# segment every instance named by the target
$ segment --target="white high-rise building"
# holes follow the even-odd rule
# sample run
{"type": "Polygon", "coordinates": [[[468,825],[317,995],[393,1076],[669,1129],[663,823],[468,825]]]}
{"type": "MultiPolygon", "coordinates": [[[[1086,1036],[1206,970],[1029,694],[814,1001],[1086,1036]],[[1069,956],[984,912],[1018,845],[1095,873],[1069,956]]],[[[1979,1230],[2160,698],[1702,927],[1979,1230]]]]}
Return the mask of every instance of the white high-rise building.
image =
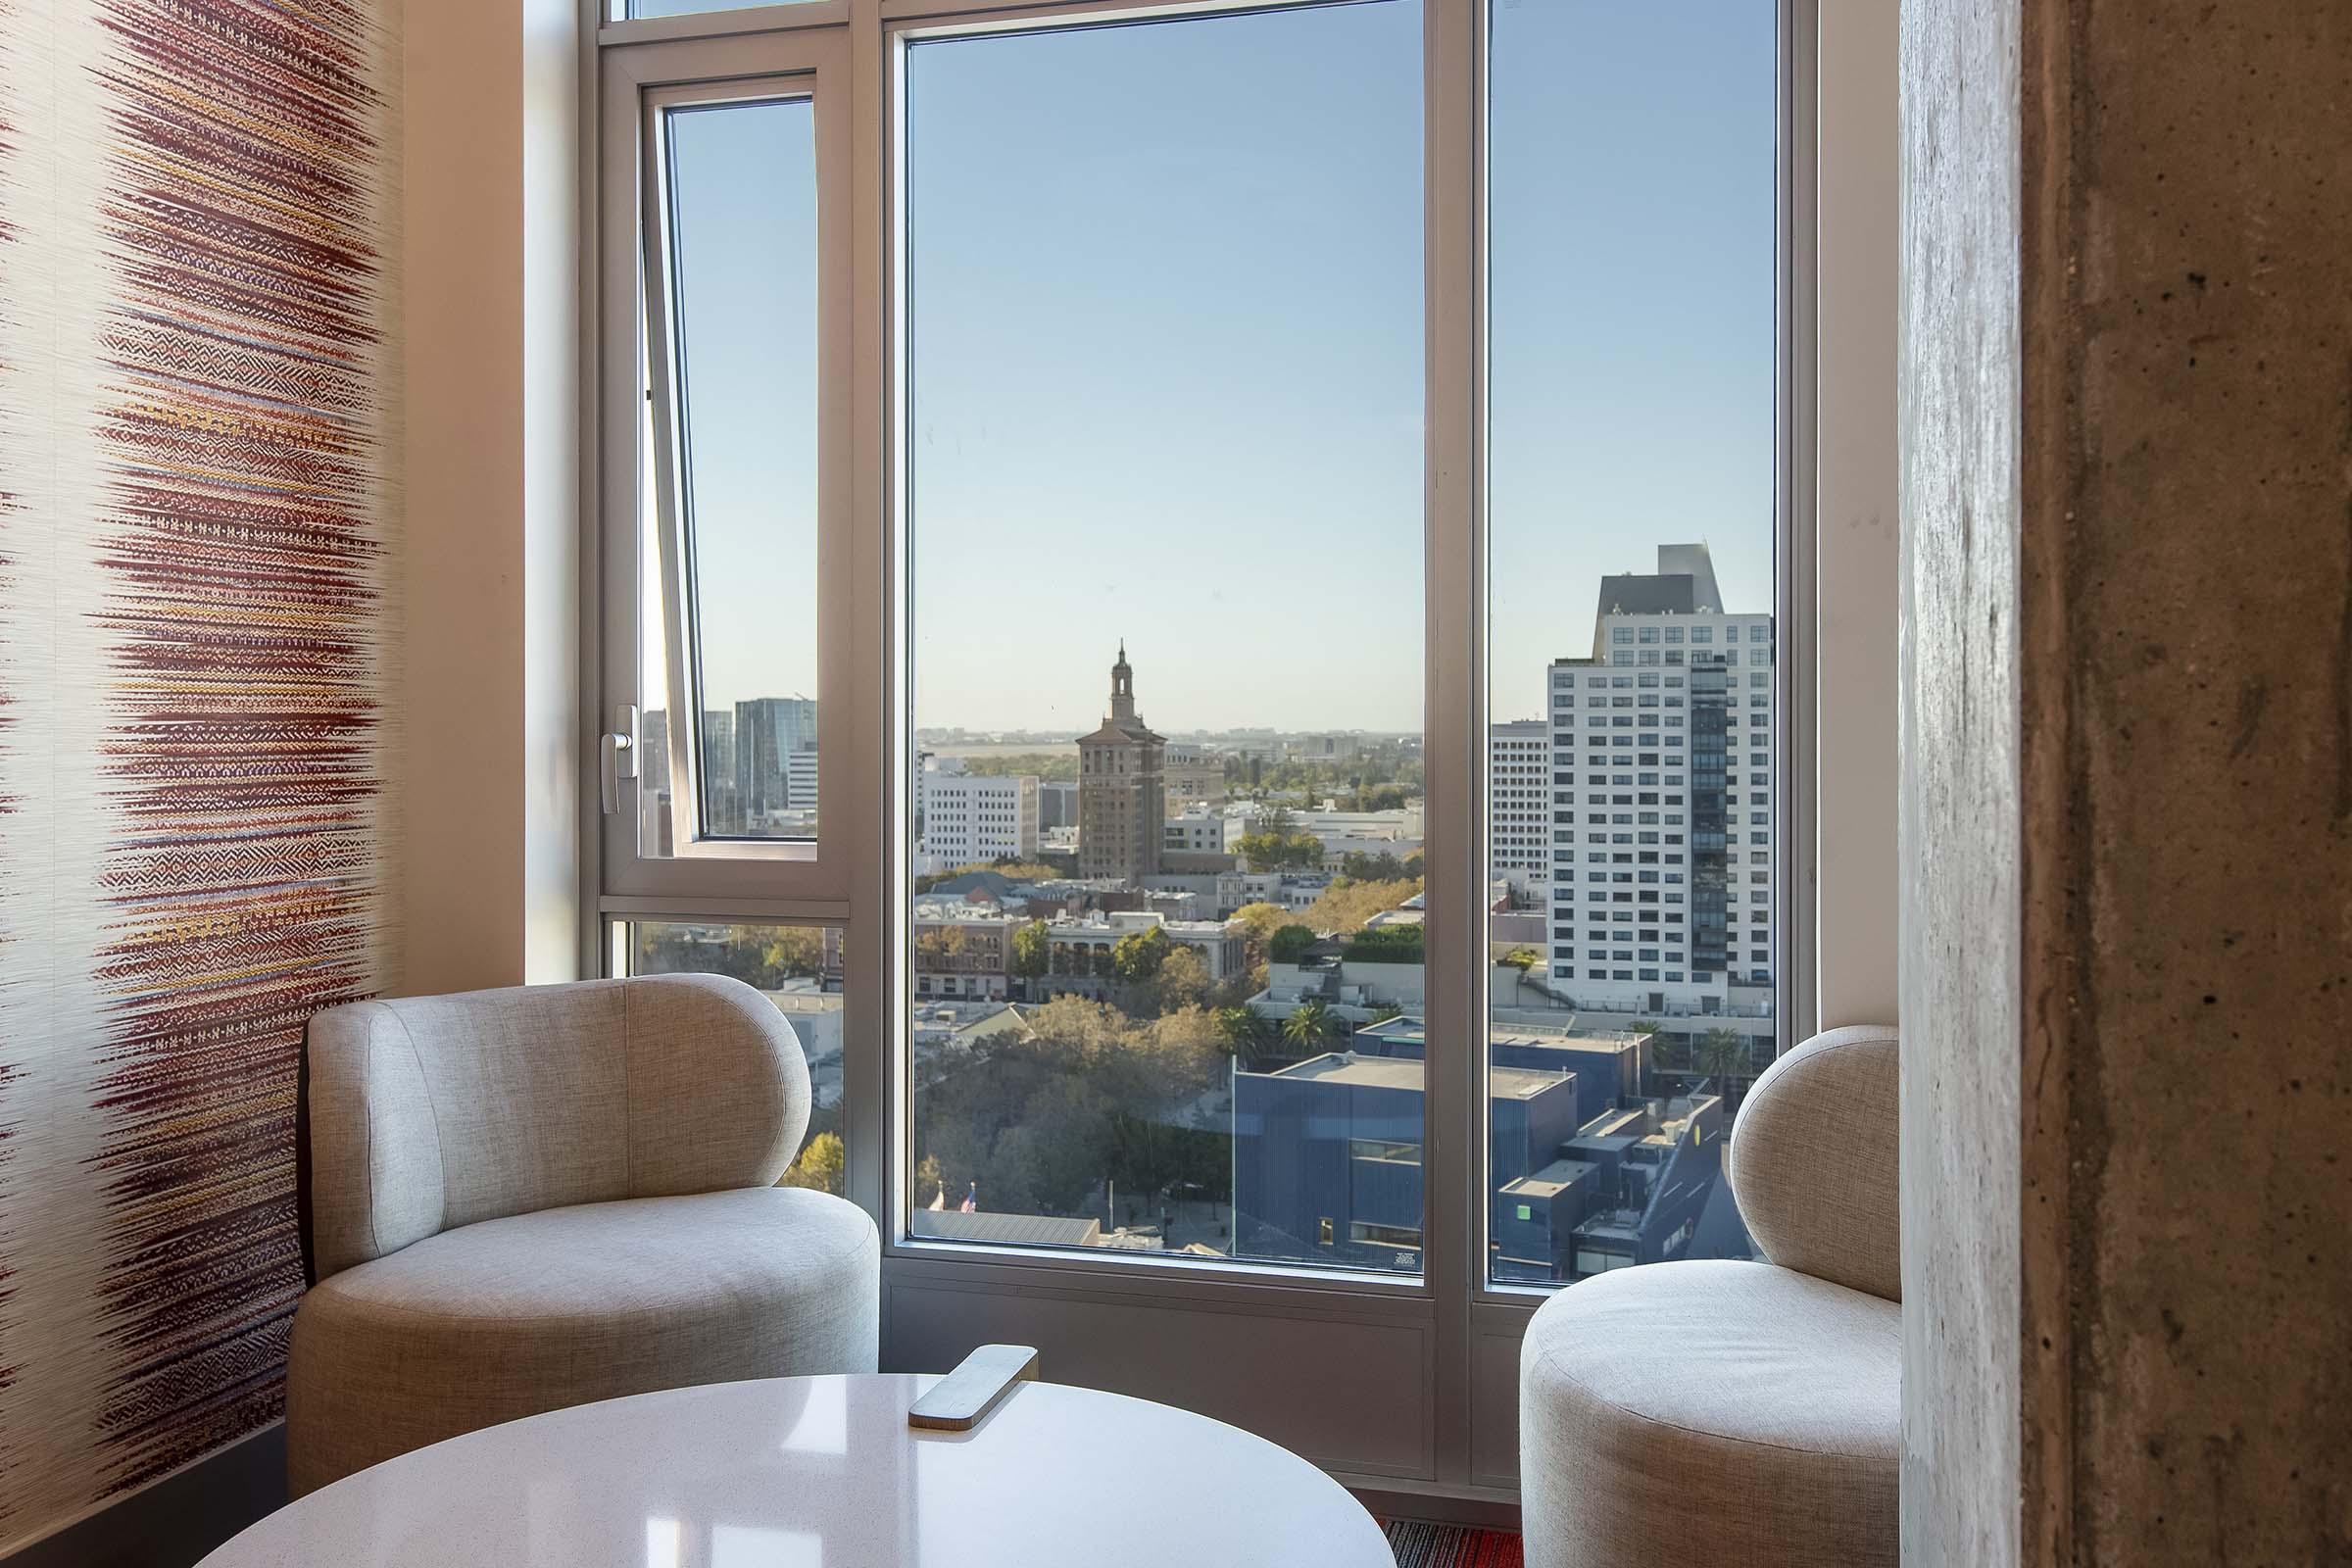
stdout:
{"type": "Polygon", "coordinates": [[[792,752],[785,760],[786,798],[789,808],[797,812],[813,813],[817,810],[818,789],[818,754],[813,750],[792,752]]]}
{"type": "Polygon", "coordinates": [[[1657,572],[1602,579],[1591,658],[1558,660],[1550,667],[1551,885],[1548,966],[1554,989],[1587,1004],[1655,1012],[1721,1004],[1736,986],[1769,986],[1774,967],[1774,637],[1772,615],[1725,611],[1705,545],[1660,546],[1657,572]]]}
{"type": "Polygon", "coordinates": [[[1164,824],[1163,851],[1173,853],[1215,854],[1230,853],[1235,842],[1249,830],[1249,819],[1237,813],[1232,815],[1203,809],[1194,809],[1170,816],[1164,824]]]}
{"type": "Polygon", "coordinates": [[[986,776],[967,773],[952,760],[945,764],[927,763],[922,774],[922,853],[929,867],[943,869],[1004,858],[1034,858],[1039,843],[1039,780],[1034,776],[986,776]]]}
{"type": "Polygon", "coordinates": [[[1550,736],[1545,720],[1536,719],[1493,724],[1490,733],[1491,824],[1490,829],[1491,879],[1507,882],[1515,899],[1541,898],[1550,882],[1550,736]]]}

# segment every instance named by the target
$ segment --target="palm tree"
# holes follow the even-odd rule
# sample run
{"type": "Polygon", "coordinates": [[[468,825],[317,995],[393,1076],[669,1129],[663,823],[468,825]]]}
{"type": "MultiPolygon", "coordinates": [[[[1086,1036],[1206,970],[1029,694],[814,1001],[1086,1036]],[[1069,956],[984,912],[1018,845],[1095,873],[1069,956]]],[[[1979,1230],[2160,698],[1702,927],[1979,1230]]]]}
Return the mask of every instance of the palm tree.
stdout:
{"type": "Polygon", "coordinates": [[[1337,1022],[1327,1004],[1318,997],[1300,1004],[1284,1022],[1282,1031],[1286,1041],[1311,1054],[1334,1035],[1337,1022]]]}
{"type": "Polygon", "coordinates": [[[1239,1060],[1246,1070],[1253,1070],[1265,1035],[1264,1022],[1254,1010],[1245,1005],[1231,1005],[1217,1009],[1214,1017],[1218,1038],[1228,1053],[1239,1060]]]}
{"type": "Polygon", "coordinates": [[[1752,1076],[1753,1068],[1752,1049],[1746,1038],[1734,1030],[1718,1028],[1709,1031],[1700,1039],[1695,1055],[1699,1070],[1722,1081],[1725,1092],[1729,1093],[1734,1079],[1752,1076]]]}

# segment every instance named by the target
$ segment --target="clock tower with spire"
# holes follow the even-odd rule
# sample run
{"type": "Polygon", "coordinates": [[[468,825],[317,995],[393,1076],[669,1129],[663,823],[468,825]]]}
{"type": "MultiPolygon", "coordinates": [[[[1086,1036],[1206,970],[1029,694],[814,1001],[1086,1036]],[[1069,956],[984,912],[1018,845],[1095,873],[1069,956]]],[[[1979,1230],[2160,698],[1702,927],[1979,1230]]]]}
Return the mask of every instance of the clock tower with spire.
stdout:
{"type": "Polygon", "coordinates": [[[1137,715],[1132,670],[1122,639],[1111,672],[1110,704],[1102,727],[1077,741],[1080,752],[1079,808],[1079,867],[1083,879],[1113,879],[1135,886],[1158,872],[1165,821],[1165,742],[1137,715]]]}

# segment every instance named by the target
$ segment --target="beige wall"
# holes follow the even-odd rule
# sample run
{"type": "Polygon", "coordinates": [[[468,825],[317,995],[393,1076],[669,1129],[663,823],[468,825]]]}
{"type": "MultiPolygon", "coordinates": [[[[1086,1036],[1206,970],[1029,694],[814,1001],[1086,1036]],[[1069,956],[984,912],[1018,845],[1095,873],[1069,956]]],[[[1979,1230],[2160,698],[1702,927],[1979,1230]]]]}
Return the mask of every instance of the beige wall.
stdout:
{"type": "Polygon", "coordinates": [[[407,8],[406,190],[408,720],[405,990],[432,992],[573,977],[577,966],[578,814],[577,627],[576,22],[568,0],[409,0],[407,8]]]}
{"type": "Polygon", "coordinates": [[[583,752],[581,632],[581,468],[582,386],[579,349],[584,318],[581,265],[581,43],[578,0],[522,0],[524,397],[525,718],[520,808],[526,841],[523,873],[524,977],[533,983],[577,978],[580,966],[581,790],[583,752]]]}
{"type": "Polygon", "coordinates": [[[1898,609],[1895,403],[1898,180],[1897,8],[1887,0],[1821,0],[1819,24],[1817,573],[1818,1009],[1820,1026],[1897,1021],[1896,871],[1898,609]]]}

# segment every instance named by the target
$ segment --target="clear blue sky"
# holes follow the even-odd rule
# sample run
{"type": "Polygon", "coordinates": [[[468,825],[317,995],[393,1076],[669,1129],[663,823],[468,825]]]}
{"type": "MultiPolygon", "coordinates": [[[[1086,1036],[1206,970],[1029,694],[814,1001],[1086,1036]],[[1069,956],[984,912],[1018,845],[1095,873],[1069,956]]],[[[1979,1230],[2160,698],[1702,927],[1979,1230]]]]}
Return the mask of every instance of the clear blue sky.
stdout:
{"type": "MultiPolygon", "coordinates": [[[[1409,730],[1421,725],[1423,380],[1420,7],[1411,0],[917,45],[907,68],[916,723],[1084,731],[1101,715],[1114,645],[1128,641],[1144,715],[1163,731],[1247,725],[1409,730]]],[[[1771,606],[1774,8],[1763,0],[1501,0],[1495,15],[1493,123],[1493,506],[1495,717],[1539,712],[1545,661],[1588,651],[1598,576],[1649,567],[1657,543],[1708,540],[1730,609],[1771,606]]],[[[801,106],[692,117],[679,135],[708,690],[713,701],[814,690],[809,601],[813,308],[808,116],[801,106]]]]}
{"type": "MultiPolygon", "coordinates": [[[[678,307],[684,342],[697,591],[702,622],[705,707],[724,709],[745,698],[817,694],[814,597],[816,258],[812,107],[804,100],[674,112],[669,121],[678,307]]],[[[658,644],[649,650],[646,707],[662,706],[658,644]]],[[[655,640],[659,630],[648,614],[645,636],[655,640]]]]}

